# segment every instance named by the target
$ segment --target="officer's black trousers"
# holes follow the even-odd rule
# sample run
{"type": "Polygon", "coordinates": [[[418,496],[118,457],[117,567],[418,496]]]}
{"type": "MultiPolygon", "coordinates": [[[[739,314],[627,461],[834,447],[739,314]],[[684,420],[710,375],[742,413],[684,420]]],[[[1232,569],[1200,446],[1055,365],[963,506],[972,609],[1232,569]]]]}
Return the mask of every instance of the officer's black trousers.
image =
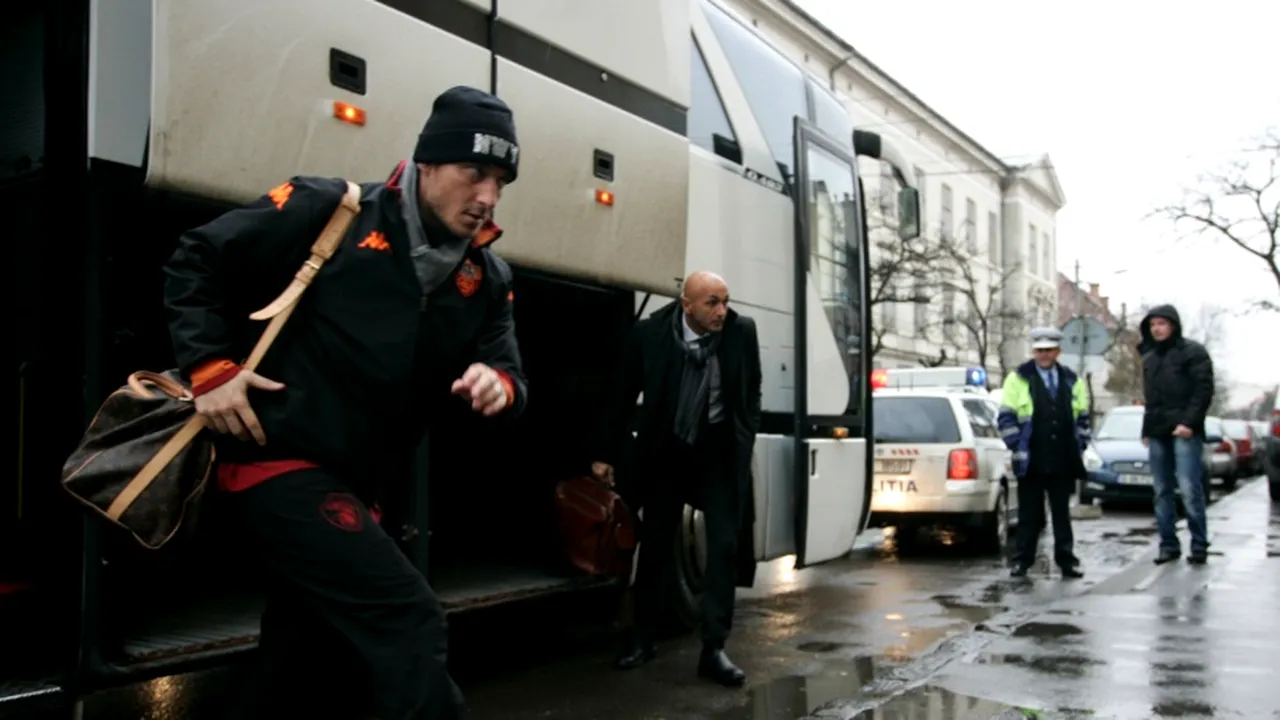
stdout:
{"type": "Polygon", "coordinates": [[[1071,524],[1069,502],[1072,489],[1072,480],[1061,476],[1032,472],[1018,480],[1018,526],[1016,532],[1016,543],[1012,558],[1015,564],[1029,567],[1035,562],[1039,537],[1045,526],[1045,501],[1047,496],[1054,537],[1054,561],[1061,567],[1073,568],[1079,564],[1073,552],[1074,539],[1071,524]]]}
{"type": "Polygon", "coordinates": [[[659,612],[670,605],[677,572],[675,544],[685,502],[703,510],[706,541],[706,567],[701,608],[703,616],[701,631],[703,642],[712,647],[723,647],[732,627],[736,586],[739,507],[736,486],[730,472],[732,447],[732,424],[726,421],[713,426],[704,423],[695,447],[682,446],[673,437],[660,463],[662,478],[643,478],[638,481],[655,483],[644,506],[635,596],[636,634],[643,642],[654,639],[659,612]]]}
{"type": "Polygon", "coordinates": [[[341,481],[323,470],[309,469],[278,476],[252,488],[234,493],[230,502],[274,586],[262,622],[260,653],[261,667],[235,716],[252,718],[321,717],[338,719],[373,716],[383,720],[453,720],[464,717],[465,706],[460,692],[446,670],[447,630],[443,609],[425,579],[341,481]]]}

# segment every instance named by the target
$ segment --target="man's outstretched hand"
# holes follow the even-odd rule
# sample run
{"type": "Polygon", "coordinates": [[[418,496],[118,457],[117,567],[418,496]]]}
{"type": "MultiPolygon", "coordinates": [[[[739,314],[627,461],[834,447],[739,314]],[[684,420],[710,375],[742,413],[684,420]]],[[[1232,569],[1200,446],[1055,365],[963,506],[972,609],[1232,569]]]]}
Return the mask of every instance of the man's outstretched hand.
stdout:
{"type": "Polygon", "coordinates": [[[470,401],[472,409],[486,416],[492,416],[506,408],[508,401],[506,390],[499,374],[488,366],[481,363],[471,364],[463,376],[453,383],[452,390],[454,394],[470,401]]]}
{"type": "Polygon", "coordinates": [[[233,435],[243,441],[255,440],[259,445],[265,445],[266,438],[258,418],[249,403],[247,393],[249,387],[270,391],[282,390],[285,385],[247,370],[241,370],[231,379],[207,393],[196,397],[194,402],[197,413],[204,417],[207,426],[220,433],[233,435]]]}

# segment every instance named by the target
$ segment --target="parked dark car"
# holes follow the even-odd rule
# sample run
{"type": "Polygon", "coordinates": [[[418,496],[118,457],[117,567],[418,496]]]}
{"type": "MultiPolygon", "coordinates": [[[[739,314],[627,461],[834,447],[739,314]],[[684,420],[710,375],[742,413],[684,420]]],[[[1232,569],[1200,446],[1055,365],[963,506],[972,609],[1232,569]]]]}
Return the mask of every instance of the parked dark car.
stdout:
{"type": "Polygon", "coordinates": [[[1265,454],[1267,479],[1269,484],[1270,496],[1273,502],[1280,502],[1280,386],[1276,388],[1276,398],[1274,402],[1270,420],[1270,433],[1266,440],[1267,449],[1265,454]]]}
{"type": "Polygon", "coordinates": [[[1238,419],[1223,419],[1222,423],[1224,434],[1233,441],[1236,466],[1233,481],[1244,478],[1252,477],[1262,472],[1264,456],[1263,437],[1258,435],[1249,421],[1238,419]]]}

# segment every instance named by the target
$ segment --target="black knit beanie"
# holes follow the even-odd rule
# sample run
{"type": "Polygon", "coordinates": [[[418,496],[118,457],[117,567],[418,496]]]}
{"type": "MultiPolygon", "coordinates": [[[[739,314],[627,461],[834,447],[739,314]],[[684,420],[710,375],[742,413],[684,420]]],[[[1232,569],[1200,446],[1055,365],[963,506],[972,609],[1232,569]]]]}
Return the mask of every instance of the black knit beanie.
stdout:
{"type": "Polygon", "coordinates": [[[508,174],[508,182],[514,181],[517,175],[519,151],[512,112],[504,102],[489,93],[468,86],[455,86],[438,96],[434,102],[432,112],[419,137],[413,157],[414,162],[433,164],[468,162],[504,168],[508,174]]]}

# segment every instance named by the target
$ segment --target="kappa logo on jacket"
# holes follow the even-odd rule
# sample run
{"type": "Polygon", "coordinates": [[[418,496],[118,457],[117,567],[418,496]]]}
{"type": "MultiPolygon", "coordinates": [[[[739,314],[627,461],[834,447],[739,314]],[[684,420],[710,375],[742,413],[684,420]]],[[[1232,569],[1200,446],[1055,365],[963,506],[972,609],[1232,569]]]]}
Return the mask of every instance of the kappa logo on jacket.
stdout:
{"type": "Polygon", "coordinates": [[[389,243],[386,239],[384,233],[375,230],[371,232],[356,246],[361,249],[366,249],[390,253],[391,247],[389,243]]]}
{"type": "Polygon", "coordinates": [[[455,274],[455,283],[460,293],[465,297],[470,297],[476,292],[483,278],[483,272],[481,268],[474,264],[469,258],[463,261],[463,265],[459,268],[455,274]]]}

